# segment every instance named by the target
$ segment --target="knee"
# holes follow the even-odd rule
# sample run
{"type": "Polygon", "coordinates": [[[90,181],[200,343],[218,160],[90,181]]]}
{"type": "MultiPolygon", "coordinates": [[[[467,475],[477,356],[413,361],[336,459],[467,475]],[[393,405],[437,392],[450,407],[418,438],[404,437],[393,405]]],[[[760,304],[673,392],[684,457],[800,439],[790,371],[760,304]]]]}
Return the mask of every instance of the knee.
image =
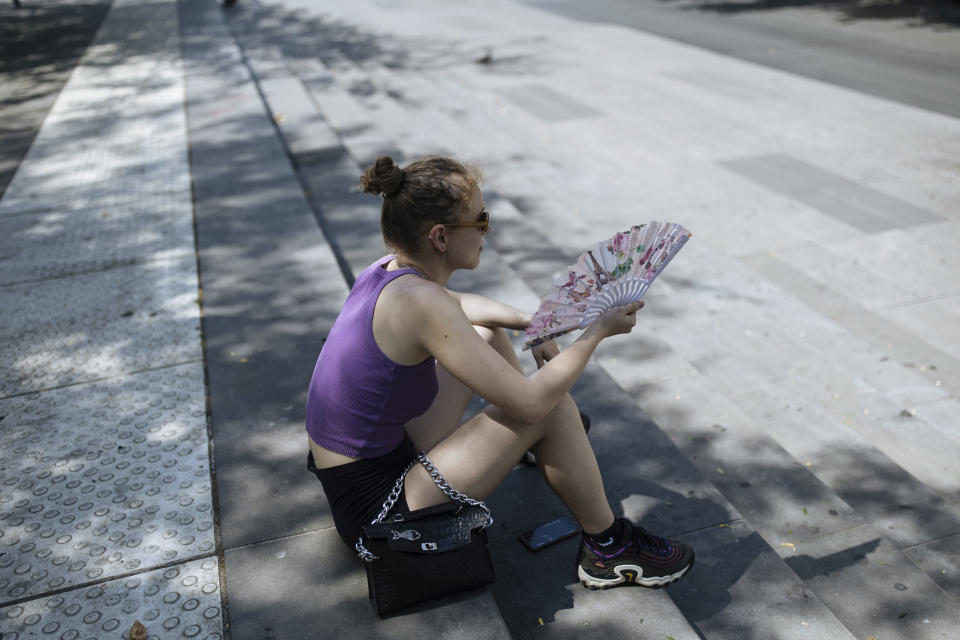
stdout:
{"type": "Polygon", "coordinates": [[[509,343],[509,339],[504,329],[497,327],[490,327],[475,325],[474,326],[475,331],[488,343],[495,347],[504,343],[504,342],[509,343]]]}

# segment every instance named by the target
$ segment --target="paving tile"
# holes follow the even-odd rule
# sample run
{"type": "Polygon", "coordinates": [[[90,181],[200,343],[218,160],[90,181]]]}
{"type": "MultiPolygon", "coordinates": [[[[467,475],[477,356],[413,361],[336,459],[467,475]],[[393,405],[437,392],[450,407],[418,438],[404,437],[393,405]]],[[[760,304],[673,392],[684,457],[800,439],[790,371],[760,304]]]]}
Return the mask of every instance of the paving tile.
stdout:
{"type": "Polygon", "coordinates": [[[955,534],[932,542],[907,548],[902,551],[912,562],[922,569],[943,589],[955,598],[960,597],[960,556],[960,534],[955,534]]]}
{"type": "Polygon", "coordinates": [[[75,640],[82,638],[125,638],[136,620],[146,627],[148,638],[164,638],[181,637],[205,640],[223,640],[223,622],[218,566],[216,556],[162,569],[134,574],[1,608],[0,613],[4,628],[3,637],[9,640],[24,640],[41,637],[75,640]]]}
{"type": "Polygon", "coordinates": [[[862,231],[873,232],[901,226],[921,224],[940,221],[940,217],[933,213],[886,195],[866,185],[855,183],[820,167],[814,166],[787,155],[776,154],[722,162],[724,166],[771,189],[803,202],[862,231]]]}
{"type": "MultiPolygon", "coordinates": [[[[885,318],[883,312],[872,312],[854,299],[835,290],[829,285],[814,280],[798,269],[775,257],[756,255],[742,261],[815,311],[829,318],[850,335],[856,336],[858,342],[867,343],[878,356],[892,357],[906,366],[912,367],[914,372],[937,386],[937,382],[949,389],[960,388],[960,380],[954,372],[960,370],[960,362],[944,350],[940,343],[928,342],[924,336],[906,331],[905,327],[885,318]]],[[[850,351],[848,346],[843,352],[850,351]]]]}
{"type": "Polygon", "coordinates": [[[837,238],[826,238],[818,243],[798,246],[777,251],[774,257],[787,263],[803,275],[845,296],[871,310],[885,309],[956,294],[960,284],[957,274],[957,261],[953,257],[960,248],[960,223],[950,220],[911,228],[899,228],[879,233],[837,238]]]}
{"type": "Polygon", "coordinates": [[[668,594],[698,632],[706,637],[727,638],[855,638],[777,555],[758,534],[742,522],[691,533],[678,538],[696,548],[697,563],[684,579],[668,588],[668,594]]]}
{"type": "Polygon", "coordinates": [[[870,526],[862,526],[804,541],[791,548],[779,550],[788,565],[801,577],[822,602],[858,637],[883,637],[921,639],[948,638],[955,634],[960,616],[957,611],[956,600],[870,526]]]}
{"type": "Polygon", "coordinates": [[[159,198],[127,203],[102,203],[98,206],[79,209],[41,212],[25,215],[0,217],[0,284],[32,281],[160,259],[194,257],[192,205],[185,191],[179,198],[159,198]]]}
{"type": "Polygon", "coordinates": [[[542,120],[549,122],[564,121],[574,119],[594,117],[602,115],[599,111],[544,85],[533,84],[514,87],[503,92],[506,97],[519,106],[542,120]]]}
{"type": "Polygon", "coordinates": [[[334,529],[328,528],[306,534],[226,551],[226,576],[230,597],[231,635],[236,640],[261,639],[266,636],[281,640],[309,637],[340,638],[386,638],[393,639],[422,638],[425,632],[437,639],[475,638],[488,639],[510,637],[491,596],[486,589],[473,590],[427,603],[380,619],[369,606],[365,573],[360,560],[341,540],[334,529]]]}
{"type": "Polygon", "coordinates": [[[65,278],[0,288],[0,337],[0,397],[201,359],[198,290],[194,257],[183,260],[165,260],[65,278]]]}
{"type": "Polygon", "coordinates": [[[69,202],[92,206],[102,199],[122,194],[137,199],[173,190],[189,194],[189,170],[187,165],[184,115],[182,107],[182,78],[177,62],[177,14],[157,7],[123,3],[115,5],[61,95],[66,96],[55,104],[0,203],[0,216],[40,208],[60,209],[69,202]],[[152,28],[147,32],[124,32],[122,25],[150,18],[152,28]]]}
{"type": "Polygon", "coordinates": [[[789,389],[778,387],[769,389],[756,389],[746,393],[732,396],[731,400],[755,421],[770,424],[773,437],[796,459],[811,462],[810,471],[885,536],[900,548],[930,541],[960,531],[960,516],[956,506],[906,472],[835,416],[817,407],[806,404],[791,394],[789,389]],[[785,410],[770,411],[775,398],[785,410]],[[804,412],[795,411],[796,406],[803,406],[804,412]]]}
{"type": "Polygon", "coordinates": [[[195,363],[102,381],[0,400],[3,428],[0,432],[0,448],[2,452],[0,542],[8,551],[0,557],[0,602],[15,600],[214,552],[213,512],[202,365],[195,363]]]}
{"type": "Polygon", "coordinates": [[[734,405],[722,397],[711,393],[707,382],[695,376],[686,376],[661,382],[652,382],[625,388],[671,437],[680,449],[763,536],[774,547],[781,543],[789,543],[864,524],[863,519],[810,472],[803,462],[795,459],[770,436],[734,405]]]}
{"type": "Polygon", "coordinates": [[[960,326],[960,314],[950,306],[952,302],[955,307],[955,300],[959,297],[955,295],[951,301],[932,300],[920,302],[890,309],[885,309],[878,312],[881,316],[915,335],[920,336],[927,342],[936,346],[947,354],[955,361],[960,360],[960,347],[955,343],[954,338],[955,327],[960,326]]]}

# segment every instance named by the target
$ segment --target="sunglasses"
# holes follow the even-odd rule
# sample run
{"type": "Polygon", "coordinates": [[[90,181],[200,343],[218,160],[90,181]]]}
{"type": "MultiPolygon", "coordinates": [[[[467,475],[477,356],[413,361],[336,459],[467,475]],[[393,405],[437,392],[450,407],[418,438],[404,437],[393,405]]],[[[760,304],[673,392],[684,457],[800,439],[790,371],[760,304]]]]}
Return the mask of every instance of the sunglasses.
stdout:
{"type": "Polygon", "coordinates": [[[478,220],[470,222],[455,223],[445,224],[446,227],[477,227],[483,235],[490,233],[489,212],[485,209],[483,209],[478,220]]]}

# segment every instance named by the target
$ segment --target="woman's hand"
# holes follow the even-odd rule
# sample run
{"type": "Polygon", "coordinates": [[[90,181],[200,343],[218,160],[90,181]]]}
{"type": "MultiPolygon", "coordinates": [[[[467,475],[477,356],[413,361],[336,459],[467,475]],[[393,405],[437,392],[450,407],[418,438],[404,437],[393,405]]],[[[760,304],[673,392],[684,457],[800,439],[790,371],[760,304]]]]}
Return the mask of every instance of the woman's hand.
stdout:
{"type": "Polygon", "coordinates": [[[591,326],[597,326],[597,330],[603,338],[615,335],[628,333],[632,330],[636,323],[636,312],[644,306],[643,300],[628,304],[611,308],[602,314],[593,322],[591,326]]]}
{"type": "Polygon", "coordinates": [[[550,361],[559,354],[559,348],[552,339],[535,346],[531,350],[538,369],[542,368],[545,363],[550,361]]]}

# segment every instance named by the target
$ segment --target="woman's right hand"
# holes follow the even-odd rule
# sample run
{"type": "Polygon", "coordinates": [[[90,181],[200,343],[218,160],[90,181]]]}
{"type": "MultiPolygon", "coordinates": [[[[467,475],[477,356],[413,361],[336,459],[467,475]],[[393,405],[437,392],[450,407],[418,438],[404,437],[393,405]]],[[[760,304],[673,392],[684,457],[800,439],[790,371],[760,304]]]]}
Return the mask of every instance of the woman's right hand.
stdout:
{"type": "Polygon", "coordinates": [[[643,300],[632,303],[612,308],[604,312],[593,322],[591,326],[597,326],[597,330],[603,338],[631,332],[636,323],[636,312],[644,306],[643,300]]]}

